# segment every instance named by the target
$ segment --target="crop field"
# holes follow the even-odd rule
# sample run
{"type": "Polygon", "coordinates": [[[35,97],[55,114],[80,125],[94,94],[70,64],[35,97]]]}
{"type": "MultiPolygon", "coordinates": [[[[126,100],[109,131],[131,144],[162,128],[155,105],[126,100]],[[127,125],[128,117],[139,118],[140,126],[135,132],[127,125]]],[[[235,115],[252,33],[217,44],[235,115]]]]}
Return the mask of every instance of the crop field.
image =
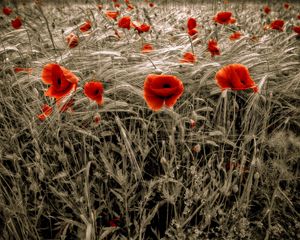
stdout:
{"type": "Polygon", "coordinates": [[[0,24],[0,239],[85,239],[89,240],[112,239],[163,239],[167,240],[230,239],[300,239],[300,4],[295,1],[166,1],[109,0],[105,1],[15,1],[1,1],[0,24]]]}

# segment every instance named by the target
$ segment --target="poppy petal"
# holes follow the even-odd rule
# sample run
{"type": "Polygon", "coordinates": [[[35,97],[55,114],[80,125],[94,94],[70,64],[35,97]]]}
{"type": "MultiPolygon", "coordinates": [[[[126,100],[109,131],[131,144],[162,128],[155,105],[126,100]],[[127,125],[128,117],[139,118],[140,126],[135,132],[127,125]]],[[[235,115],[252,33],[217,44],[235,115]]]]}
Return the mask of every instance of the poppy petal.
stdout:
{"type": "Polygon", "coordinates": [[[69,70],[61,66],[60,67],[61,69],[63,74],[67,81],[72,82],[70,83],[77,84],[79,80],[79,79],[76,75],[69,70]]]}
{"type": "Polygon", "coordinates": [[[249,71],[247,67],[241,64],[231,64],[224,67],[217,72],[215,78],[217,83],[222,90],[227,89],[238,90],[242,90],[251,89],[255,92],[257,92],[258,88],[255,83],[250,76],[250,75],[249,71]]]}
{"type": "Polygon", "coordinates": [[[58,74],[61,70],[58,64],[56,64],[50,63],[45,65],[42,71],[42,81],[46,84],[52,84],[54,79],[56,78],[58,74]]]}
{"type": "Polygon", "coordinates": [[[189,18],[187,24],[188,30],[196,28],[197,24],[196,19],[194,18],[189,18]]]}
{"type": "Polygon", "coordinates": [[[149,108],[155,111],[157,111],[162,108],[164,103],[164,99],[157,97],[154,95],[152,95],[144,94],[144,97],[148,106],[149,106],[149,108]]]}

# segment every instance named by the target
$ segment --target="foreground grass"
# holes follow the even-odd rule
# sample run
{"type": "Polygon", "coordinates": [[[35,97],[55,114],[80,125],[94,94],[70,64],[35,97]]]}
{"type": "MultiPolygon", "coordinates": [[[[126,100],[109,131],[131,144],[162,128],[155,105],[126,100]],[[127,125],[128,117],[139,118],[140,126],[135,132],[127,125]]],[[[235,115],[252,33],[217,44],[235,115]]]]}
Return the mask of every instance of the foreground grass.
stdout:
{"type": "Polygon", "coordinates": [[[285,32],[263,31],[263,23],[269,20],[258,10],[262,5],[247,5],[247,11],[240,5],[192,5],[188,6],[166,5],[152,9],[140,7],[132,16],[139,14],[152,24],[152,32],[142,38],[133,32],[120,31],[121,39],[115,37],[112,24],[92,5],[66,5],[62,7],[42,5],[42,10],[32,5],[18,8],[18,13],[24,20],[24,27],[18,30],[12,30],[7,19],[2,22],[0,56],[2,60],[0,86],[0,157],[0,234],[5,239],[237,239],[295,239],[299,237],[300,225],[299,205],[300,99],[299,41],[291,30],[299,6],[294,5],[290,12],[279,11],[282,5],[272,6],[274,12],[271,19],[280,17],[287,21],[285,32]],[[80,78],[79,88],[73,97],[75,104],[72,111],[62,113],[56,112],[44,122],[40,122],[36,117],[44,103],[55,106],[55,102],[44,97],[40,74],[44,64],[55,61],[71,70],[80,78]],[[149,73],[162,73],[177,75],[184,82],[185,92],[174,108],[153,112],[147,108],[142,92],[144,79],[149,73]],[[259,86],[260,93],[228,91],[221,93],[214,80],[215,73],[223,66],[232,63],[241,63],[248,67],[252,77],[259,86]],[[196,17],[202,27],[199,36],[192,42],[194,51],[198,59],[196,64],[180,64],[179,61],[185,51],[191,51],[191,42],[183,29],[189,16],[196,17]],[[105,88],[105,98],[103,106],[99,107],[83,96],[82,89],[83,83],[93,79],[101,80],[105,88]],[[86,18],[93,20],[92,32],[80,35],[80,43],[75,49],[68,49],[65,43],[65,35],[76,30],[86,18]],[[216,12],[225,8],[232,11],[237,19],[238,25],[231,28],[216,26],[210,21],[216,12]],[[207,51],[207,43],[210,38],[217,38],[221,49],[221,55],[213,59],[207,51]],[[143,42],[152,43],[156,50],[147,55],[139,53],[143,42]],[[241,39],[234,42],[227,40],[232,30],[240,30],[245,34],[241,39]],[[15,73],[14,67],[33,67],[33,74],[15,73]],[[93,118],[99,114],[101,118],[100,124],[95,124],[93,118]]]}

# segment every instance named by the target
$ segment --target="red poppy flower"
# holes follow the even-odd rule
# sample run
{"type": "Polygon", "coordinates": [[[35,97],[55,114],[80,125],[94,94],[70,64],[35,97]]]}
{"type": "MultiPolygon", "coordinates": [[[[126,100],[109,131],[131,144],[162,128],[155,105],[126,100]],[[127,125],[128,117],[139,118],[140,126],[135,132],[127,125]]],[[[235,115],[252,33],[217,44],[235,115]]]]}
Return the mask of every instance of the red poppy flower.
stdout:
{"type": "Polygon", "coordinates": [[[231,40],[236,40],[241,39],[239,38],[243,35],[239,32],[234,32],[236,33],[231,34],[229,38],[231,40]]]}
{"type": "Polygon", "coordinates": [[[269,6],[265,6],[264,8],[264,12],[267,14],[269,14],[271,10],[269,6]]]}
{"type": "Polygon", "coordinates": [[[80,30],[81,32],[85,32],[91,29],[91,21],[87,20],[82,26],[81,24],[80,30]]]}
{"type": "Polygon", "coordinates": [[[21,18],[19,17],[17,17],[13,20],[11,20],[11,24],[13,28],[18,29],[22,26],[21,18]]]}
{"type": "Polygon", "coordinates": [[[189,52],[186,52],[183,56],[183,57],[180,61],[180,62],[185,63],[195,63],[196,59],[196,57],[193,53],[189,52]]]}
{"type": "Polygon", "coordinates": [[[60,65],[51,63],[52,64],[46,64],[43,69],[42,74],[42,81],[46,84],[47,84],[51,85],[45,93],[45,96],[54,97],[58,101],[63,97],[76,90],[78,81],[79,81],[78,77],[70,71],[61,66],[60,65]]]}
{"type": "Polygon", "coordinates": [[[119,14],[119,12],[112,11],[108,11],[105,13],[107,17],[112,19],[115,20],[116,20],[119,14]]]}
{"type": "Polygon", "coordinates": [[[147,77],[144,83],[144,97],[150,109],[156,111],[162,108],[164,104],[168,107],[172,107],[176,102],[178,98],[182,95],[184,89],[183,84],[180,79],[175,76],[169,75],[159,75],[151,74],[147,76],[147,77]]]}
{"type": "Polygon", "coordinates": [[[27,68],[15,67],[14,70],[15,73],[23,72],[27,72],[28,74],[32,73],[32,68],[27,68]]]}
{"type": "Polygon", "coordinates": [[[95,101],[100,105],[103,103],[103,90],[104,92],[103,86],[101,82],[97,82],[91,81],[92,82],[87,82],[84,86],[84,94],[89,98],[95,101]]]}
{"type": "Polygon", "coordinates": [[[152,51],[153,50],[153,46],[150,44],[146,43],[146,45],[145,43],[141,51],[143,53],[148,53],[152,51]]]}
{"type": "Polygon", "coordinates": [[[141,24],[135,21],[131,23],[133,24],[132,25],[135,29],[136,30],[137,30],[139,34],[146,32],[148,32],[150,30],[150,26],[146,24],[145,23],[141,24]]]}
{"type": "Polygon", "coordinates": [[[115,8],[120,8],[121,4],[120,3],[116,3],[114,4],[115,8]]]}
{"type": "Polygon", "coordinates": [[[190,37],[191,36],[192,37],[197,35],[198,31],[194,28],[195,29],[188,29],[188,33],[190,37]]]}
{"type": "Polygon", "coordinates": [[[150,8],[154,7],[154,3],[149,3],[149,7],[152,7],[150,8]]]}
{"type": "Polygon", "coordinates": [[[217,45],[217,41],[213,40],[209,40],[208,45],[208,51],[210,52],[212,57],[216,55],[220,55],[220,50],[218,46],[217,45]]]}
{"type": "Polygon", "coordinates": [[[131,21],[130,16],[126,16],[122,17],[120,20],[119,18],[118,25],[121,29],[122,28],[127,28],[129,30],[131,26],[131,21]]]}
{"type": "Polygon", "coordinates": [[[241,64],[231,64],[222,68],[216,73],[215,78],[216,81],[219,86],[222,90],[222,91],[226,89],[238,90],[242,90],[251,89],[255,92],[258,92],[258,88],[255,83],[250,76],[249,72],[247,67],[241,64]]]}
{"type": "Polygon", "coordinates": [[[300,35],[300,26],[294,26],[293,29],[293,31],[299,35],[300,35]]]}
{"type": "Polygon", "coordinates": [[[297,17],[300,21],[300,13],[297,17]]]}
{"type": "Polygon", "coordinates": [[[130,4],[130,1],[129,0],[125,0],[123,1],[127,4],[130,4]]]}
{"type": "Polygon", "coordinates": [[[290,5],[288,3],[284,3],[284,7],[285,9],[289,9],[290,5]]]}
{"type": "Polygon", "coordinates": [[[70,48],[73,48],[77,46],[78,45],[78,41],[79,41],[77,36],[73,33],[70,33],[66,38],[67,43],[70,48]]]}
{"type": "Polygon", "coordinates": [[[44,121],[47,117],[51,115],[53,110],[52,107],[48,106],[50,105],[44,104],[42,108],[42,113],[36,116],[42,121],[44,121]]]}
{"type": "Polygon", "coordinates": [[[3,9],[2,9],[4,14],[8,16],[12,13],[12,9],[8,7],[3,7],[3,9]]]}
{"type": "Polygon", "coordinates": [[[189,30],[193,29],[197,27],[197,23],[195,18],[189,18],[187,22],[187,26],[188,30],[189,30]]]}
{"type": "Polygon", "coordinates": [[[232,13],[230,12],[220,12],[212,19],[216,22],[220,24],[232,24],[236,22],[236,19],[232,18],[232,13]]]}
{"type": "Polygon", "coordinates": [[[276,30],[283,31],[284,21],[279,19],[280,20],[276,20],[272,22],[271,21],[270,28],[276,30]]]}

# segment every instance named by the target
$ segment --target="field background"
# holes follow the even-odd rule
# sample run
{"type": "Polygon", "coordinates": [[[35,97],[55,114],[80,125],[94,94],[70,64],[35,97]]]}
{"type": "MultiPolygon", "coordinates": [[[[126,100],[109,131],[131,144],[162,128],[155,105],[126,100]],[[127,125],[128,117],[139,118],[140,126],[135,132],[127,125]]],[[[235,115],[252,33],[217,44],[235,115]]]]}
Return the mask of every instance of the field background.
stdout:
{"type": "MultiPolygon", "coordinates": [[[[140,36],[132,30],[124,31],[117,28],[116,23],[107,19],[92,0],[83,5],[67,1],[37,4],[5,1],[23,21],[23,26],[15,31],[10,24],[11,16],[1,15],[0,34],[0,238],[5,239],[237,239],[300,239],[299,159],[300,155],[300,40],[292,30],[292,26],[299,24],[300,3],[290,1],[291,9],[285,10],[280,1],[257,2],[237,1],[228,3],[213,1],[155,1],[155,8],[150,8],[145,2],[132,0],[136,8],[127,13],[134,19],[139,18],[152,26],[151,31],[140,36]],[[74,72],[80,79],[78,89],[72,98],[76,101],[71,111],[59,113],[53,99],[46,98],[43,93],[47,86],[41,82],[41,72],[44,64],[56,62],[74,72]],[[186,89],[174,108],[153,112],[148,108],[143,97],[143,82],[149,73],[173,74],[181,79],[186,89]],[[214,79],[215,74],[221,67],[232,63],[241,63],[248,67],[252,77],[260,89],[259,93],[248,91],[227,91],[222,93],[214,79]],[[104,84],[104,104],[99,106],[85,97],[82,88],[84,83],[95,78],[104,84]],[[221,10],[231,11],[238,24],[225,27],[213,24],[212,17],[221,10]],[[195,17],[199,25],[197,38],[191,41],[186,33],[187,17],[195,17]],[[217,38],[222,54],[213,59],[207,49],[207,41],[212,38],[217,38]],[[44,102],[57,109],[46,121],[40,121],[37,117],[44,102]],[[283,32],[262,29],[265,25],[278,18],[285,20],[285,28],[283,32]],[[79,45],[73,49],[68,48],[65,37],[72,32],[79,34],[79,45]],[[180,60],[185,52],[193,50],[197,58],[196,64],[181,64],[180,60]],[[92,21],[92,29],[86,33],[80,33],[79,28],[87,18],[92,21]],[[144,42],[153,44],[155,50],[148,54],[140,54],[144,42]],[[243,38],[233,42],[227,38],[236,30],[243,32],[243,38]],[[33,68],[32,74],[13,71],[15,67],[33,68]],[[268,17],[262,11],[262,7],[268,3],[272,11],[268,17]],[[99,114],[102,119],[98,125],[92,120],[99,114]],[[121,38],[116,38],[114,28],[119,30],[121,38]]],[[[103,3],[104,9],[113,9],[109,3],[103,3]]]]}

